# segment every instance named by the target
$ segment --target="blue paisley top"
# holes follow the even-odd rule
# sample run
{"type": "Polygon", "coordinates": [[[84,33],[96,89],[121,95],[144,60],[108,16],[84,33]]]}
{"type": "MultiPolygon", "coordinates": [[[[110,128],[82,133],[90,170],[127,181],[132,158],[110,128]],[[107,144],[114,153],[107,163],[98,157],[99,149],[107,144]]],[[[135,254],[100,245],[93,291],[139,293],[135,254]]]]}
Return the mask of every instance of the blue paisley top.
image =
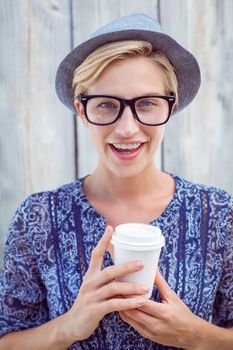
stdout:
{"type": "MultiPolygon", "coordinates": [[[[52,191],[35,194],[29,197],[18,209],[11,224],[5,250],[5,268],[1,283],[0,318],[0,335],[15,331],[37,326],[66,312],[72,305],[78,293],[84,275],[88,267],[92,251],[105,231],[105,219],[98,214],[85,197],[81,179],[73,183],[52,191]]],[[[150,224],[160,226],[165,236],[166,244],[162,251],[160,259],[160,270],[172,288],[194,313],[207,320],[211,318],[213,323],[223,327],[233,327],[233,201],[229,194],[221,190],[194,184],[175,176],[176,190],[173,198],[161,216],[150,224]]],[[[86,340],[73,344],[69,349],[76,350],[114,350],[150,350],[175,349],[175,348],[159,345],[141,337],[136,331],[122,321],[117,313],[111,313],[102,320],[93,335],[86,340]]],[[[104,266],[112,264],[110,255],[106,252],[104,266]]],[[[159,293],[154,289],[152,299],[160,301],[159,293]]]]}

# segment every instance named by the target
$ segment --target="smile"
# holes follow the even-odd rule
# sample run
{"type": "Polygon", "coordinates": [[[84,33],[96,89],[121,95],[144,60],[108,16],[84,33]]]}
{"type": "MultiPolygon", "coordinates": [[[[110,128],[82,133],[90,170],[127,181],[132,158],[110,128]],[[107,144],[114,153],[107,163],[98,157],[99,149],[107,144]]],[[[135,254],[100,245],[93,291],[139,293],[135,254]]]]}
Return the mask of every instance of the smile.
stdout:
{"type": "Polygon", "coordinates": [[[141,145],[141,143],[124,144],[123,144],[124,143],[120,144],[113,144],[113,148],[114,147],[118,150],[134,150],[138,149],[141,145]]]}
{"type": "Polygon", "coordinates": [[[134,143],[117,143],[109,144],[111,149],[117,158],[121,159],[122,160],[132,160],[137,157],[143,148],[145,144],[145,143],[136,142],[134,143]]]}

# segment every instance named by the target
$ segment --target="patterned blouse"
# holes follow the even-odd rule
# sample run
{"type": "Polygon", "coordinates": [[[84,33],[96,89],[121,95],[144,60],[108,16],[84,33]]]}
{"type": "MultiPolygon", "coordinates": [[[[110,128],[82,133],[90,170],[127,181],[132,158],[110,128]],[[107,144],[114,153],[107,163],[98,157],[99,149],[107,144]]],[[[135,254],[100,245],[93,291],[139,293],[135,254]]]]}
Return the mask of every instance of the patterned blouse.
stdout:
{"type": "MultiPolygon", "coordinates": [[[[70,309],[79,291],[85,273],[88,267],[92,251],[104,232],[106,223],[104,218],[100,216],[88,201],[83,190],[83,178],[53,191],[44,192],[32,195],[18,208],[11,224],[5,250],[4,273],[1,279],[0,296],[0,336],[10,332],[37,326],[57,317],[70,309]]],[[[161,272],[171,287],[195,314],[222,327],[233,327],[233,201],[229,194],[219,189],[194,184],[175,176],[176,190],[173,198],[161,216],[150,224],[160,226],[167,242],[162,250],[159,263],[161,272]]],[[[142,337],[132,328],[121,320],[118,313],[112,313],[103,318],[95,332],[87,339],[73,344],[69,349],[76,350],[147,350],[178,349],[173,347],[162,346],[142,337]]],[[[106,252],[103,266],[108,266],[112,264],[111,256],[106,252]]],[[[155,287],[151,298],[160,302],[160,296],[155,287]]]]}

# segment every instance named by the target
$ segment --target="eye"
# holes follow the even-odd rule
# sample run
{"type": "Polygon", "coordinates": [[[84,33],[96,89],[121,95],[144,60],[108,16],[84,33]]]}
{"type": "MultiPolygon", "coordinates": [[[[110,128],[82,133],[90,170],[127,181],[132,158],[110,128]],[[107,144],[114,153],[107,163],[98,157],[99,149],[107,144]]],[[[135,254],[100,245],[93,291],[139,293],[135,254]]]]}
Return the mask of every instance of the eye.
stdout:
{"type": "Polygon", "coordinates": [[[102,101],[98,103],[97,108],[108,109],[116,109],[117,107],[117,106],[114,102],[108,101],[102,101]]]}
{"type": "Polygon", "coordinates": [[[153,98],[145,98],[147,99],[142,99],[137,101],[137,108],[142,109],[154,108],[154,107],[159,105],[159,99],[153,98]]]}
{"type": "Polygon", "coordinates": [[[145,107],[149,106],[154,105],[154,102],[150,100],[142,100],[140,104],[141,106],[145,106],[145,107]]]}

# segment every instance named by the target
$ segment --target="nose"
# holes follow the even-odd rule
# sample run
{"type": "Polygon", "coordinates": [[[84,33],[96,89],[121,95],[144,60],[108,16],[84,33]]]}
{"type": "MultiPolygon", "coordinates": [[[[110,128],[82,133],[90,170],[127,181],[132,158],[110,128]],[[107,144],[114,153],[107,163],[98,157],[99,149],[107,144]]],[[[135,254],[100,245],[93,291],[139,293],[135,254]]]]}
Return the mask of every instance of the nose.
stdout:
{"type": "Polygon", "coordinates": [[[122,115],[116,123],[115,131],[119,136],[126,137],[131,137],[137,133],[140,129],[139,125],[132,112],[130,106],[125,106],[124,110],[122,115]]]}

